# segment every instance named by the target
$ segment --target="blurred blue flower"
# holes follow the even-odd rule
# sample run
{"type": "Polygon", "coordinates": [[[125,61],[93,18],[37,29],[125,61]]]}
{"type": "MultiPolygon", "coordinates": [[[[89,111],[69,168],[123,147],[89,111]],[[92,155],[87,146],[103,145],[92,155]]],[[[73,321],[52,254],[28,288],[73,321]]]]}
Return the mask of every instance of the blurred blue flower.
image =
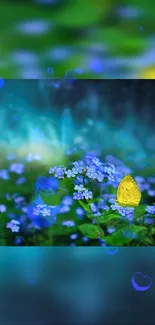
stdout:
{"type": "Polygon", "coordinates": [[[66,221],[62,221],[62,225],[64,226],[71,227],[75,227],[76,225],[74,221],[70,220],[64,220],[66,221]]]}
{"type": "Polygon", "coordinates": [[[135,19],[140,16],[142,15],[142,11],[137,8],[133,6],[134,7],[130,6],[126,6],[122,7],[119,7],[117,10],[118,15],[122,18],[127,19],[135,19]]]}
{"type": "Polygon", "coordinates": [[[66,205],[62,205],[60,208],[60,214],[64,214],[69,212],[70,210],[70,206],[66,205]]]}
{"type": "Polygon", "coordinates": [[[8,171],[9,170],[4,169],[2,170],[0,170],[0,178],[4,180],[8,180],[10,177],[8,171]]]}
{"type": "Polygon", "coordinates": [[[135,176],[135,178],[136,182],[140,184],[140,183],[144,183],[145,182],[145,178],[142,176],[135,176]]]}
{"type": "Polygon", "coordinates": [[[155,213],[155,204],[151,206],[147,206],[145,209],[145,211],[149,213],[150,214],[154,215],[155,213]]]}
{"type": "Polygon", "coordinates": [[[90,240],[88,237],[84,236],[83,235],[82,240],[85,244],[86,243],[90,240]]]}
{"type": "Polygon", "coordinates": [[[83,69],[82,68],[78,68],[78,66],[75,70],[76,73],[80,75],[81,74],[83,73],[83,69]]]}
{"type": "Polygon", "coordinates": [[[84,215],[84,209],[80,207],[76,208],[75,212],[76,210],[76,214],[80,220],[82,220],[84,215]]]}
{"type": "Polygon", "coordinates": [[[153,183],[151,184],[155,184],[155,176],[151,177],[149,177],[147,178],[148,182],[153,183]]]}
{"type": "Polygon", "coordinates": [[[98,211],[98,207],[96,203],[92,203],[90,204],[91,208],[91,210],[94,214],[95,213],[98,211]]]}
{"type": "Polygon", "coordinates": [[[112,227],[108,227],[107,230],[108,233],[110,234],[116,231],[116,228],[112,227]]]}
{"type": "Polygon", "coordinates": [[[16,158],[16,154],[14,153],[9,153],[7,157],[8,158],[6,159],[10,161],[15,159],[16,158]]]}
{"type": "Polygon", "coordinates": [[[57,178],[55,177],[48,177],[50,178],[43,176],[41,176],[37,178],[36,183],[36,191],[44,191],[44,190],[53,192],[53,193],[57,191],[59,187],[59,182],[57,178]]]}
{"type": "Polygon", "coordinates": [[[134,239],[138,236],[134,233],[133,234],[130,230],[124,230],[123,233],[124,237],[130,239],[134,239]]]}
{"type": "Polygon", "coordinates": [[[11,54],[11,59],[16,63],[19,65],[25,66],[26,65],[33,65],[37,63],[38,61],[38,57],[35,53],[24,50],[21,50],[17,51],[13,51],[11,54]]]}
{"type": "Polygon", "coordinates": [[[16,245],[21,245],[23,242],[23,238],[21,237],[16,237],[15,242],[16,245]]]}
{"type": "Polygon", "coordinates": [[[17,185],[21,185],[25,183],[26,179],[25,177],[21,177],[17,179],[16,183],[17,185]]]}
{"type": "Polygon", "coordinates": [[[97,73],[101,73],[103,69],[103,64],[101,60],[97,58],[93,59],[90,63],[90,70],[93,72],[97,73]]]}
{"type": "Polygon", "coordinates": [[[11,221],[7,223],[6,228],[11,229],[12,232],[19,232],[20,226],[19,228],[20,222],[16,220],[11,220],[11,221]]]}
{"type": "Polygon", "coordinates": [[[65,196],[62,201],[62,204],[66,206],[71,206],[73,203],[73,198],[72,197],[68,195],[69,196],[65,196]]]}
{"type": "Polygon", "coordinates": [[[15,219],[16,216],[15,213],[11,212],[8,212],[7,217],[10,219],[15,219]]]}
{"type": "Polygon", "coordinates": [[[1,76],[0,78],[0,88],[3,88],[4,84],[4,80],[1,76]]]}
{"type": "Polygon", "coordinates": [[[71,240],[76,240],[78,238],[78,234],[74,233],[75,234],[71,234],[70,237],[71,240]]]}
{"type": "Polygon", "coordinates": [[[49,58],[55,61],[63,61],[67,59],[72,55],[73,51],[71,48],[67,47],[58,46],[58,47],[53,48],[53,46],[51,50],[49,50],[47,54],[49,58]]]}
{"type": "Polygon", "coordinates": [[[17,174],[23,174],[24,172],[24,165],[20,163],[13,163],[9,166],[11,167],[9,168],[11,172],[13,172],[17,174]]]}
{"type": "Polygon", "coordinates": [[[26,161],[28,162],[37,161],[35,160],[40,161],[41,160],[41,156],[38,154],[36,155],[29,153],[26,158],[26,161]]]}
{"type": "Polygon", "coordinates": [[[2,213],[6,212],[7,208],[5,205],[1,204],[0,205],[0,213],[2,213]]]}
{"type": "Polygon", "coordinates": [[[146,216],[144,220],[145,220],[145,223],[149,225],[154,223],[154,221],[151,217],[147,216],[146,216]]]}
{"type": "Polygon", "coordinates": [[[147,192],[150,197],[155,197],[155,190],[148,190],[147,192]]]}
{"type": "Polygon", "coordinates": [[[21,22],[17,27],[17,29],[21,32],[25,34],[36,34],[38,35],[43,34],[48,32],[51,25],[48,21],[44,20],[33,20],[29,21],[21,22]]]}
{"type": "Polygon", "coordinates": [[[27,214],[28,216],[35,228],[40,229],[44,228],[49,227],[56,223],[56,218],[60,211],[60,206],[55,206],[57,207],[50,208],[43,204],[39,206],[38,204],[36,207],[36,201],[35,203],[34,201],[30,203],[27,208],[27,214]]]}
{"type": "Polygon", "coordinates": [[[23,203],[25,201],[25,197],[21,196],[17,196],[19,197],[15,197],[14,200],[15,203],[23,203]]]}

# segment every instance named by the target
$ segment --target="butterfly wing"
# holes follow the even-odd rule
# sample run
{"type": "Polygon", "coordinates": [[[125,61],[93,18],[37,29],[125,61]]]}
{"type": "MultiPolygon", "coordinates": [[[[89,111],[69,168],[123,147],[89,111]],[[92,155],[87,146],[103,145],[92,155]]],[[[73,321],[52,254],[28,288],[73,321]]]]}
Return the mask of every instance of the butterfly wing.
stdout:
{"type": "Polygon", "coordinates": [[[140,190],[135,181],[130,175],[126,175],[122,180],[119,185],[117,191],[117,201],[119,205],[126,207],[135,207],[139,205],[141,198],[141,194],[140,190]]]}

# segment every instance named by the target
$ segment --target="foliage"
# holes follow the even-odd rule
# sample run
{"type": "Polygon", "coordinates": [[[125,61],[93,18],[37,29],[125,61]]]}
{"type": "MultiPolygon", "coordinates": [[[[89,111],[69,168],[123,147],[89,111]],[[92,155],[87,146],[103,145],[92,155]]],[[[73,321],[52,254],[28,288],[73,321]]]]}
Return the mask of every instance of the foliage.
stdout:
{"type": "Polygon", "coordinates": [[[102,159],[94,156],[89,156],[85,155],[81,160],[72,161],[71,155],[66,166],[49,167],[35,161],[29,162],[21,162],[18,157],[11,161],[4,160],[5,166],[1,166],[0,174],[1,192],[0,196],[1,202],[0,207],[1,227],[0,225],[1,240],[0,245],[7,245],[53,246],[62,246],[75,245],[80,246],[84,245],[95,246],[99,245],[104,246],[139,246],[144,245],[149,246],[153,246],[155,241],[154,222],[155,212],[155,207],[149,194],[153,195],[155,181],[153,177],[134,176],[142,193],[142,200],[140,204],[137,208],[123,208],[116,203],[116,191],[120,180],[126,172],[124,163],[122,170],[114,165],[107,162],[107,158],[102,159]],[[145,189],[149,188],[149,192],[145,189]]]}
{"type": "MultiPolygon", "coordinates": [[[[78,0],[74,1],[68,0],[56,0],[47,3],[43,1],[35,2],[35,4],[30,1],[24,3],[2,2],[0,6],[1,65],[1,76],[6,79],[15,78],[50,78],[50,73],[47,72],[48,67],[52,66],[55,76],[63,78],[67,70],[74,69],[78,67],[82,68],[83,72],[80,78],[98,78],[99,74],[103,77],[112,78],[123,74],[131,76],[134,72],[136,76],[142,75],[144,69],[148,70],[149,53],[145,63],[141,62],[138,67],[132,62],[133,58],[143,55],[148,46],[152,47],[154,24],[155,19],[154,2],[151,0],[149,7],[145,1],[135,0],[130,2],[130,6],[127,1],[87,0],[78,0]],[[94,63],[98,60],[98,64],[94,63]]],[[[150,68],[153,72],[152,62],[149,62],[150,68]]]]}

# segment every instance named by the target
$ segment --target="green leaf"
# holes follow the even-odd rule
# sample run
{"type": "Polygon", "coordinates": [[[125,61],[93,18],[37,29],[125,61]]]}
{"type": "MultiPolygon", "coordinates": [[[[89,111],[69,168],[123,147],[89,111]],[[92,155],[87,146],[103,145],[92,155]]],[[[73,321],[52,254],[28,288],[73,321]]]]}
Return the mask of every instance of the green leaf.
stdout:
{"type": "Polygon", "coordinates": [[[62,7],[62,10],[58,10],[57,15],[55,12],[54,18],[58,25],[60,24],[60,25],[74,28],[77,27],[77,28],[94,24],[101,19],[106,16],[109,11],[109,4],[108,0],[106,0],[102,1],[102,4],[98,4],[97,1],[92,1],[88,0],[82,1],[84,0],[75,0],[77,1],[72,1],[67,3],[67,5],[62,7]]]}
{"type": "Polygon", "coordinates": [[[89,205],[80,200],[78,201],[81,206],[82,206],[84,210],[90,213],[92,213],[91,208],[89,205]]]}
{"type": "Polygon", "coordinates": [[[136,219],[140,217],[141,216],[145,215],[145,209],[147,205],[145,204],[141,204],[141,205],[136,208],[135,208],[134,212],[134,216],[136,219]]]}
{"type": "Polygon", "coordinates": [[[100,226],[89,224],[85,224],[78,226],[79,229],[83,234],[84,235],[91,239],[97,239],[98,237],[102,237],[104,236],[104,232],[103,232],[102,228],[98,227],[100,226]]]}
{"type": "Polygon", "coordinates": [[[133,233],[137,235],[139,232],[146,231],[146,228],[141,226],[134,226],[134,225],[132,226],[124,227],[124,228],[117,231],[110,235],[105,238],[107,244],[114,246],[122,246],[129,243],[129,242],[133,240],[132,236],[130,237],[132,238],[125,237],[124,232],[128,230],[131,235],[134,234],[133,233]]]}
{"type": "Polygon", "coordinates": [[[118,220],[119,222],[120,218],[120,215],[116,213],[110,213],[112,214],[102,215],[96,218],[96,217],[94,218],[97,223],[101,224],[105,224],[111,221],[112,220],[118,220]]]}
{"type": "Polygon", "coordinates": [[[48,205],[49,206],[56,206],[60,204],[61,202],[61,196],[58,194],[52,194],[48,195],[44,194],[40,194],[42,201],[43,199],[44,204],[48,205]]]}

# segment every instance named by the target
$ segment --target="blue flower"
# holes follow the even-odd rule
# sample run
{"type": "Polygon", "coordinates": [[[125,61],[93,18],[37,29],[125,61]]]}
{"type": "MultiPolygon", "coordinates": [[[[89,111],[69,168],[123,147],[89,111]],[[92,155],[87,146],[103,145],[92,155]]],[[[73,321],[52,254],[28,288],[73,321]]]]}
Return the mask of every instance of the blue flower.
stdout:
{"type": "Polygon", "coordinates": [[[155,204],[151,206],[147,206],[145,209],[145,211],[149,213],[150,214],[154,215],[155,213],[155,204]]]}
{"type": "Polygon", "coordinates": [[[88,199],[92,199],[93,195],[92,191],[90,191],[86,189],[83,193],[83,194],[86,200],[87,199],[88,201],[88,199]]]}
{"type": "Polygon", "coordinates": [[[74,194],[73,192],[73,199],[76,200],[80,200],[84,198],[84,197],[83,193],[79,192],[75,192],[74,194]]]}
{"type": "Polygon", "coordinates": [[[39,155],[33,155],[30,153],[29,153],[26,158],[27,162],[32,162],[34,160],[41,160],[41,156],[39,155]]]}
{"type": "Polygon", "coordinates": [[[16,183],[17,185],[21,185],[25,183],[26,179],[25,177],[21,177],[17,179],[16,183]]]}
{"type": "Polygon", "coordinates": [[[2,170],[0,170],[0,178],[4,180],[8,180],[10,177],[8,171],[9,170],[4,169],[2,170]]]}
{"type": "Polygon", "coordinates": [[[58,190],[59,186],[59,182],[57,178],[55,177],[50,177],[48,178],[44,176],[41,176],[37,178],[36,183],[36,191],[44,190],[56,192],[58,190]]]}
{"type": "Polygon", "coordinates": [[[136,233],[133,233],[129,230],[124,230],[123,232],[123,236],[126,238],[131,239],[135,239],[137,237],[136,233]]]}
{"type": "Polygon", "coordinates": [[[71,206],[73,203],[73,198],[72,197],[68,195],[69,196],[65,196],[62,201],[62,204],[66,206],[71,206]]]}
{"type": "Polygon", "coordinates": [[[0,205],[0,213],[2,213],[6,212],[7,208],[5,205],[1,204],[0,205]]]}
{"type": "Polygon", "coordinates": [[[16,237],[15,242],[16,245],[21,245],[23,241],[23,238],[21,237],[16,237]]]}
{"type": "Polygon", "coordinates": [[[74,189],[80,192],[86,191],[85,190],[84,185],[82,184],[78,185],[75,185],[74,189]]]}
{"type": "Polygon", "coordinates": [[[52,215],[51,214],[51,209],[47,208],[49,207],[44,207],[42,211],[41,212],[42,216],[45,217],[52,215]]]}
{"type": "Polygon", "coordinates": [[[40,229],[45,228],[51,226],[56,223],[56,218],[60,211],[60,206],[58,206],[51,208],[50,206],[50,208],[43,204],[39,205],[36,206],[36,204],[33,200],[33,202],[31,202],[27,208],[27,214],[28,216],[35,228],[40,229]]]}
{"type": "Polygon", "coordinates": [[[103,69],[102,62],[100,59],[97,58],[93,59],[90,63],[90,70],[96,73],[101,73],[103,69]]]}
{"type": "Polygon", "coordinates": [[[7,157],[7,160],[11,161],[9,160],[14,160],[16,158],[16,154],[14,153],[9,153],[7,157]]]}
{"type": "Polygon", "coordinates": [[[107,230],[108,233],[110,234],[116,231],[116,228],[112,227],[108,227],[107,230]]]}
{"type": "Polygon", "coordinates": [[[77,215],[80,220],[82,220],[84,215],[84,209],[80,207],[77,207],[79,208],[75,208],[77,209],[75,210],[77,215]]]}
{"type": "Polygon", "coordinates": [[[144,219],[146,224],[151,224],[155,221],[153,219],[148,216],[146,216],[145,219],[144,219]]]}
{"type": "Polygon", "coordinates": [[[127,217],[131,216],[134,210],[134,208],[123,207],[119,205],[119,204],[115,202],[115,203],[111,205],[111,209],[114,210],[115,210],[123,217],[127,217]]]}
{"type": "Polygon", "coordinates": [[[73,164],[74,166],[72,170],[75,175],[78,174],[83,173],[84,169],[84,165],[83,162],[79,161],[80,162],[74,162],[73,164]]]}
{"type": "Polygon", "coordinates": [[[98,158],[94,157],[92,157],[92,161],[94,164],[95,165],[98,167],[103,165],[103,164],[98,158]]]}
{"type": "Polygon", "coordinates": [[[74,233],[75,234],[71,234],[70,237],[71,240],[74,240],[78,238],[78,234],[74,233]]]}
{"type": "Polygon", "coordinates": [[[100,172],[98,172],[97,179],[99,182],[102,182],[104,178],[104,175],[100,172]]]}
{"type": "Polygon", "coordinates": [[[116,174],[116,170],[114,165],[110,164],[108,166],[104,166],[103,169],[104,172],[108,178],[108,180],[113,181],[115,181],[115,179],[114,175],[116,174]]]}
{"type": "Polygon", "coordinates": [[[68,213],[70,210],[70,206],[66,205],[64,205],[60,207],[60,213],[63,214],[68,213]]]}
{"type": "Polygon", "coordinates": [[[68,169],[70,170],[66,170],[65,173],[67,176],[67,178],[70,178],[75,177],[75,174],[72,170],[68,169]]]}
{"type": "Polygon", "coordinates": [[[6,228],[11,229],[12,232],[19,232],[20,226],[19,228],[20,222],[16,220],[11,220],[11,221],[7,223],[6,228]]]}
{"type": "Polygon", "coordinates": [[[55,177],[59,179],[63,179],[65,174],[66,169],[63,167],[55,166],[57,167],[54,167],[50,168],[49,172],[50,174],[54,174],[55,177]]]}
{"type": "Polygon", "coordinates": [[[17,174],[21,174],[24,173],[24,165],[20,163],[13,163],[9,166],[11,167],[9,168],[11,172],[13,172],[17,174]]]}
{"type": "Polygon", "coordinates": [[[88,237],[84,236],[83,235],[82,240],[83,242],[87,243],[90,239],[88,237]]]}
{"type": "Polygon", "coordinates": [[[70,227],[74,227],[75,226],[75,222],[71,220],[64,220],[66,221],[62,221],[62,225],[65,226],[70,227]]]}
{"type": "Polygon", "coordinates": [[[74,179],[74,184],[79,185],[84,182],[84,177],[82,175],[78,175],[76,179],[74,179]]]}
{"type": "Polygon", "coordinates": [[[94,165],[91,165],[87,167],[87,171],[86,174],[89,178],[94,180],[97,179],[98,175],[98,174],[94,165]]]}
{"type": "Polygon", "coordinates": [[[98,211],[98,207],[96,203],[92,203],[90,204],[91,208],[91,210],[94,214],[95,213],[98,211]]]}
{"type": "Polygon", "coordinates": [[[155,197],[155,190],[148,190],[147,192],[150,197],[155,197]]]}
{"type": "Polygon", "coordinates": [[[149,182],[153,184],[155,184],[155,176],[151,177],[148,177],[147,181],[148,179],[148,183],[149,182]]]}

